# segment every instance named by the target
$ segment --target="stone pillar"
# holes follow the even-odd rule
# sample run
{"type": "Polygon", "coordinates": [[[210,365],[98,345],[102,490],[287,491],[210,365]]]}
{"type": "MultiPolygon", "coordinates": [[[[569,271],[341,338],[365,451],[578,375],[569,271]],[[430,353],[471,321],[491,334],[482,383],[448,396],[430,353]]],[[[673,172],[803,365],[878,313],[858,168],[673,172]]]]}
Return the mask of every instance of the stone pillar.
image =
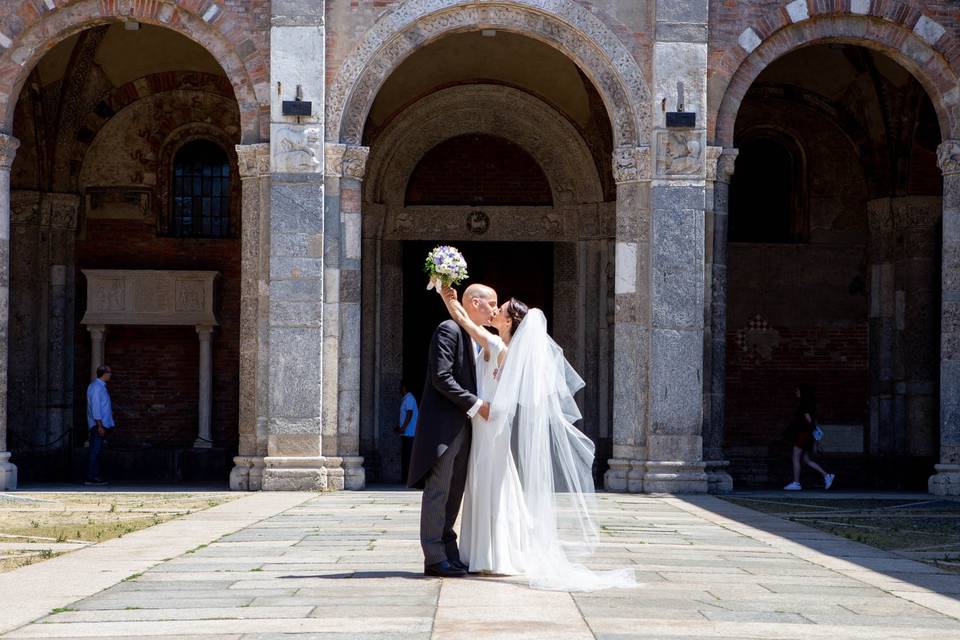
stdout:
{"type": "Polygon", "coordinates": [[[645,463],[647,455],[646,427],[649,412],[650,314],[649,299],[650,151],[648,147],[626,148],[614,150],[613,169],[616,182],[615,304],[614,323],[613,458],[609,460],[609,468],[604,479],[605,488],[612,491],[643,492],[644,488],[645,463]]]}
{"type": "Polygon", "coordinates": [[[211,416],[212,404],[212,356],[211,343],[213,327],[209,326],[197,326],[196,330],[199,338],[199,400],[198,423],[198,436],[194,444],[194,448],[210,448],[213,442],[211,416]]]}
{"type": "Polygon", "coordinates": [[[325,275],[323,270],[324,216],[323,152],[324,52],[323,3],[276,2],[272,4],[271,35],[271,171],[269,219],[269,277],[267,449],[262,478],[263,490],[325,490],[330,488],[322,435],[323,393],[322,369],[325,319],[323,313],[325,275]],[[282,101],[299,97],[312,103],[312,115],[297,117],[282,115],[282,101]]]}
{"type": "Polygon", "coordinates": [[[104,364],[104,355],[105,349],[104,344],[106,327],[103,325],[88,325],[87,329],[90,334],[91,341],[90,374],[90,381],[92,381],[97,377],[96,372],[99,367],[104,364]]]}
{"type": "Polygon", "coordinates": [[[646,492],[705,492],[708,486],[702,458],[704,291],[704,226],[707,99],[706,101],[708,0],[660,0],[657,4],[656,40],[653,52],[653,178],[651,184],[651,264],[650,401],[644,486],[646,492]],[[666,128],[665,111],[683,111],[697,114],[694,128],[666,128]]]}
{"type": "Polygon", "coordinates": [[[361,256],[362,236],[361,217],[362,183],[369,151],[367,147],[327,143],[325,153],[326,192],[324,250],[325,295],[324,314],[324,416],[325,454],[333,458],[332,465],[338,462],[342,468],[342,485],[332,488],[361,489],[366,485],[360,449],[361,293],[361,256]]]}
{"type": "Polygon", "coordinates": [[[7,363],[9,327],[9,262],[11,210],[10,205],[10,172],[15,155],[20,143],[15,137],[5,134],[0,134],[0,491],[16,489],[17,483],[17,467],[10,462],[11,454],[7,449],[7,363]]]}
{"type": "Polygon", "coordinates": [[[730,464],[723,457],[725,394],[725,376],[728,215],[729,187],[738,150],[707,146],[705,217],[705,270],[706,298],[705,302],[704,369],[705,374],[703,412],[704,465],[708,480],[708,490],[712,493],[726,493],[733,489],[733,479],[724,469],[730,464]]]}
{"type": "Polygon", "coordinates": [[[947,140],[938,147],[938,160],[943,176],[942,258],[940,386],[940,464],[935,466],[937,473],[929,479],[928,487],[930,492],[936,495],[960,495],[960,140],[947,140]]]}
{"type": "Polygon", "coordinates": [[[236,145],[241,183],[241,299],[239,369],[239,454],[234,460],[235,466],[230,475],[230,487],[235,490],[260,490],[262,486],[263,459],[267,448],[267,403],[269,308],[268,284],[269,272],[269,229],[263,227],[269,224],[268,208],[270,164],[270,152],[268,142],[248,145],[236,145]]]}

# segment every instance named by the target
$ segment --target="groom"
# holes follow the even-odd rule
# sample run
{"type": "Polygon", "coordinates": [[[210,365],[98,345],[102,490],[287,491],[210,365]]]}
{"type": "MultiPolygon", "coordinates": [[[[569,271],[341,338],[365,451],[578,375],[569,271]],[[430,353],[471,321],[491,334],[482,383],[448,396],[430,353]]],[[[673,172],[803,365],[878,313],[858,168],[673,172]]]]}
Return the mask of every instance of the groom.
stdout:
{"type": "MultiPolygon", "coordinates": [[[[437,327],[430,342],[426,376],[420,406],[420,423],[415,435],[407,486],[423,488],[420,530],[421,544],[425,559],[425,574],[429,576],[460,577],[466,575],[467,567],[460,560],[456,534],[453,528],[460,509],[465,487],[471,439],[470,419],[478,413],[484,420],[489,417],[489,403],[478,398],[475,360],[477,347],[467,332],[452,320],[446,320],[437,327]]],[[[489,325],[497,312],[497,294],[492,288],[479,284],[472,284],[463,292],[462,303],[470,319],[478,325],[489,325]]]]}

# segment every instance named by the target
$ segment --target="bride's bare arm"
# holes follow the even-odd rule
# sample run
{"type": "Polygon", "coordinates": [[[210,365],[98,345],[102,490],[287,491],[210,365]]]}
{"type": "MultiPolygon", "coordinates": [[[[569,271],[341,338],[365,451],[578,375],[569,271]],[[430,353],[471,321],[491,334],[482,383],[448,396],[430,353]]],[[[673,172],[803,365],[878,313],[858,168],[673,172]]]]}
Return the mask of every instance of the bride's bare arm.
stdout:
{"type": "Polygon", "coordinates": [[[470,319],[464,308],[457,298],[457,293],[454,288],[444,286],[441,290],[441,295],[448,311],[452,319],[465,329],[484,351],[486,356],[489,357],[488,345],[492,334],[483,327],[476,324],[470,319]]]}

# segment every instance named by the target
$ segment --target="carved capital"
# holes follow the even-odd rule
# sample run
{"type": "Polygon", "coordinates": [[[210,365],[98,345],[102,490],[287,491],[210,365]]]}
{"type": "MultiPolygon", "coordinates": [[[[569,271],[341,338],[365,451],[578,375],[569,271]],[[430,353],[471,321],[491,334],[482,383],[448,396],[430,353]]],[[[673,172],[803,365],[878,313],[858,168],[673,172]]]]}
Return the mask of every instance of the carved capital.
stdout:
{"type": "Polygon", "coordinates": [[[943,174],[947,175],[960,173],[960,141],[956,140],[946,140],[938,146],[937,152],[938,164],[943,174]]]}
{"type": "Polygon", "coordinates": [[[236,145],[236,149],[238,160],[238,168],[241,179],[254,177],[269,174],[270,170],[269,163],[270,151],[270,147],[269,143],[256,143],[258,144],[236,145]]]}
{"type": "Polygon", "coordinates": [[[729,183],[734,171],[736,157],[738,156],[739,150],[734,148],[728,148],[708,146],[706,150],[706,176],[707,180],[717,181],[725,183],[729,183]]]}
{"type": "Polygon", "coordinates": [[[369,154],[369,147],[331,143],[325,143],[325,175],[335,177],[342,177],[358,179],[363,179],[369,154]]]}
{"type": "Polygon", "coordinates": [[[634,182],[650,178],[650,151],[648,147],[620,147],[614,150],[613,159],[613,172],[616,183],[634,182]]]}
{"type": "Polygon", "coordinates": [[[11,135],[0,133],[0,170],[4,170],[9,171],[12,166],[17,150],[20,145],[20,140],[11,135]]]}

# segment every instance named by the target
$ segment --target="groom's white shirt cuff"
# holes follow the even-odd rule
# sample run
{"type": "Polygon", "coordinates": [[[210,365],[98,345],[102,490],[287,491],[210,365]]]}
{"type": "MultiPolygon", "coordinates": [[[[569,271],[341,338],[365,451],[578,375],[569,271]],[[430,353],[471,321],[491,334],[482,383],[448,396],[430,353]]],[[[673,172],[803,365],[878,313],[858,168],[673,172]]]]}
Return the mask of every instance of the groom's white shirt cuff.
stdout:
{"type": "Polygon", "coordinates": [[[467,411],[467,416],[472,419],[477,413],[481,407],[483,403],[483,399],[478,399],[474,405],[467,411]]]}

